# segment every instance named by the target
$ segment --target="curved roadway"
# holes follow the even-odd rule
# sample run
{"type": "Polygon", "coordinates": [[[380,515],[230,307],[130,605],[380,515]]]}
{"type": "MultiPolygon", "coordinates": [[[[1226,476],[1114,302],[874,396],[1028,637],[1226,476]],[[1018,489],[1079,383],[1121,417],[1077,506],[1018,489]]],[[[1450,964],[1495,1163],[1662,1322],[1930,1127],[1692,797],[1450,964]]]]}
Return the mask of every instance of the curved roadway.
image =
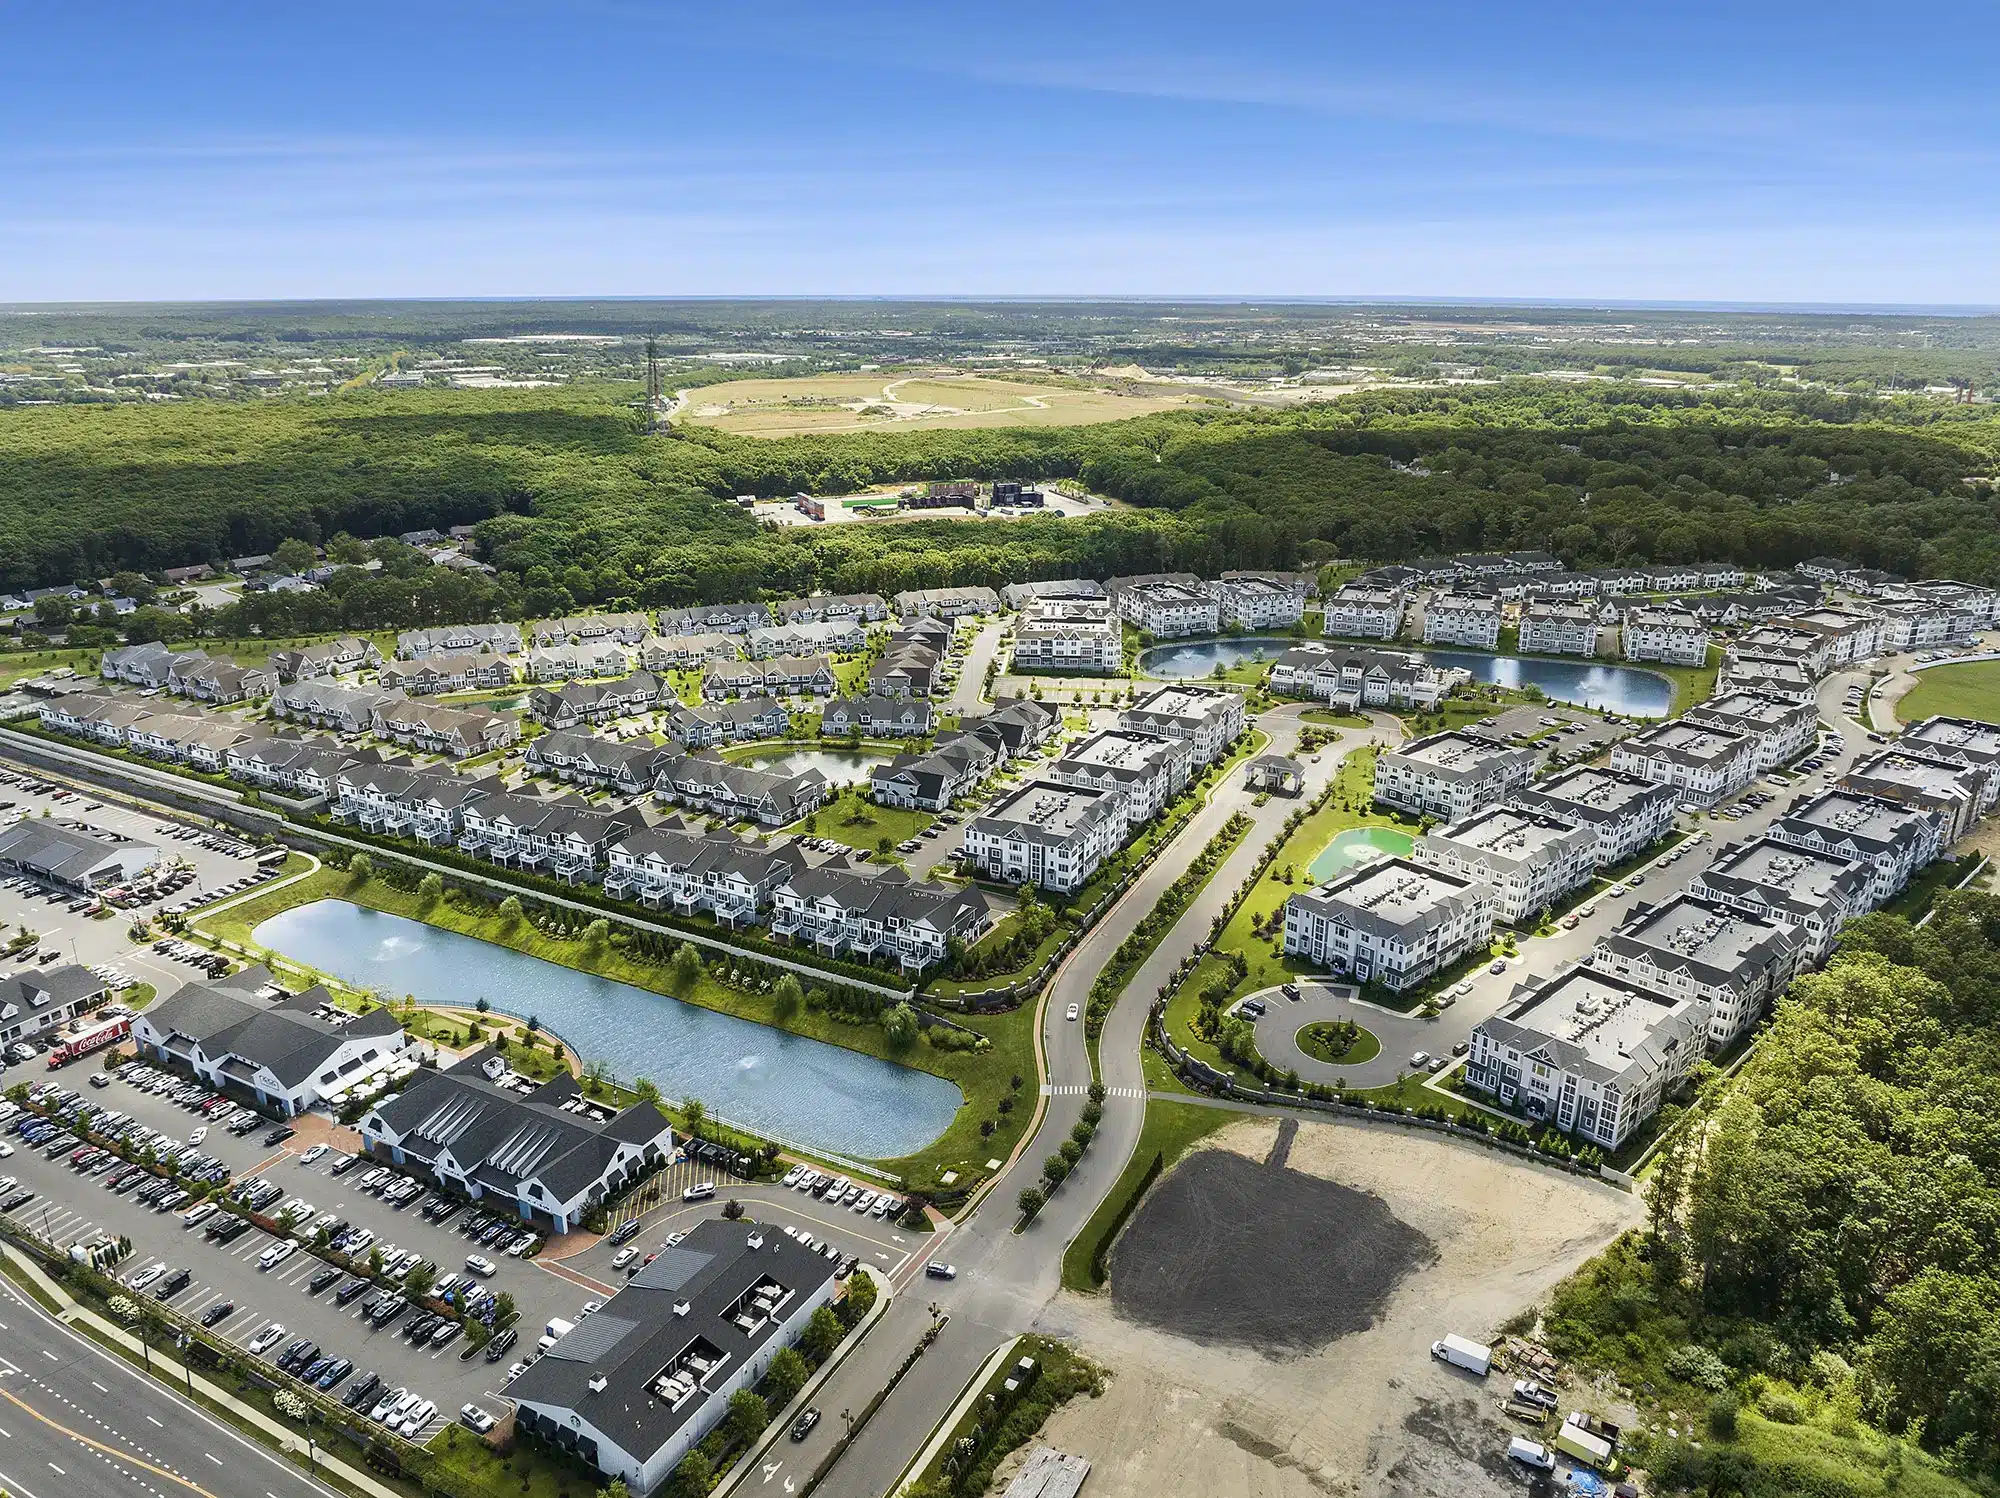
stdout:
{"type": "MultiPolygon", "coordinates": [[[[1044,992],[1038,1020],[1046,1086],[1041,1119],[975,1212],[964,1223],[938,1234],[928,1253],[957,1266],[955,1281],[931,1281],[913,1260],[903,1292],[881,1323],[818,1398],[827,1418],[788,1465],[809,1472],[843,1429],[842,1414],[855,1413],[880,1389],[931,1320],[933,1306],[949,1315],[949,1323],[918,1366],[898,1386],[825,1479],[821,1491],[857,1498],[886,1494],[967,1381],[999,1343],[1034,1324],[1060,1288],[1062,1253],[1110,1191],[1136,1147],[1146,1108],[1141,1044],[1152,995],[1197,944],[1289,816],[1329,782],[1345,754],[1372,737],[1399,740],[1402,726],[1392,717],[1377,714],[1374,728],[1340,730],[1306,769],[1306,790],[1298,799],[1273,795],[1259,808],[1244,785],[1244,763],[1232,768],[1191,822],[1074,950],[1044,992]],[[1235,810],[1250,816],[1254,826],[1135,975],[1105,1023],[1098,1050],[1107,1092],[1102,1120],[1088,1152],[1026,1232],[1014,1234],[1014,1203],[1023,1187],[1040,1184],[1040,1163],[1078,1122],[1092,1080],[1083,1024],[1063,1018],[1070,1002],[1085,1008],[1091,983],[1115,950],[1235,810]]],[[[1271,752],[1289,753],[1297,746],[1301,705],[1265,713],[1257,722],[1272,738],[1271,752]]]]}

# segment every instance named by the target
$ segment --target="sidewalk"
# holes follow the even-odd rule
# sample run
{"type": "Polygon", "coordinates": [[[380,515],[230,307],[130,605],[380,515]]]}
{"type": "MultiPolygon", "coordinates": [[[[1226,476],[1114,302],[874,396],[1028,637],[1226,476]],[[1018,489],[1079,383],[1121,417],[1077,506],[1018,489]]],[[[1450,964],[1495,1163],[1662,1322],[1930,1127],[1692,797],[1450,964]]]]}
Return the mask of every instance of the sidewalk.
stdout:
{"type": "MultiPolygon", "coordinates": [[[[174,1383],[184,1388],[190,1384],[199,1394],[266,1437],[277,1449],[288,1455],[308,1453],[307,1438],[188,1369],[156,1348],[149,1356],[153,1370],[168,1376],[158,1381],[172,1393],[174,1383]]],[[[59,1321],[85,1328],[100,1338],[136,1353],[143,1352],[138,1338],[80,1305],[27,1255],[0,1247],[0,1254],[21,1270],[40,1292],[56,1304],[59,1321]]],[[[406,1495],[317,1447],[316,1467],[337,1476],[344,1484],[373,1498],[406,1498],[406,1495]]]]}

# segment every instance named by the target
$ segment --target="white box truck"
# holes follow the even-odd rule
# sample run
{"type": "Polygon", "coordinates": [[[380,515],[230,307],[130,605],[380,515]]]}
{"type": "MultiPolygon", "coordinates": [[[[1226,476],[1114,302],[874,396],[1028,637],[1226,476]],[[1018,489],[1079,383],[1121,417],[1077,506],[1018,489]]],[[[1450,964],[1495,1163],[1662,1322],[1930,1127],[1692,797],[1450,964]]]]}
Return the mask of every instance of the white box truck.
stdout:
{"type": "Polygon", "coordinates": [[[1445,1338],[1432,1344],[1430,1353],[1435,1359],[1482,1377],[1488,1376],[1492,1365],[1491,1349],[1456,1334],[1448,1334],[1445,1338]]]}
{"type": "Polygon", "coordinates": [[[546,1325],[544,1334],[539,1340],[537,1346],[538,1352],[545,1353],[561,1338],[574,1330],[574,1323],[561,1318],[552,1318],[546,1325]]]}

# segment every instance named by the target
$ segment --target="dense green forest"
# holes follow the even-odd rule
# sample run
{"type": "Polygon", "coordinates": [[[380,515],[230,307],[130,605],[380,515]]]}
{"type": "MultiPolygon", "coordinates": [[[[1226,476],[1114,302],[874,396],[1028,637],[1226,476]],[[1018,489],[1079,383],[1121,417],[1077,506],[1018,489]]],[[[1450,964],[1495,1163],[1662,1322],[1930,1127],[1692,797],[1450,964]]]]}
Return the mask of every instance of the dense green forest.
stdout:
{"type": "MultiPolygon", "coordinates": [[[[1690,1408],[1712,1400],[1708,1419],[1729,1436],[1742,1410],[1849,1439],[1859,1417],[1943,1456],[1962,1474],[2000,1487],[2000,897],[1955,892],[1922,929],[1880,912],[1848,925],[1833,964],[1796,982],[1735,1086],[1709,1085],[1662,1155],[1650,1195],[1651,1220],[1635,1251],[1614,1250],[1559,1291],[1547,1322],[1562,1350],[1610,1362],[1690,1408]]],[[[1748,1481],[1719,1491],[1795,1493],[1818,1488],[1748,1481]]],[[[1653,1453],[1675,1471],[1702,1466],[1699,1452],[1653,1453]]]]}
{"type": "Polygon", "coordinates": [[[691,427],[660,438],[642,432],[628,386],[610,384],[546,390],[374,393],[256,403],[34,408],[0,412],[0,586],[45,584],[270,550],[287,535],[316,541],[478,521],[482,554],[504,574],[488,601],[532,613],[616,600],[658,604],[819,587],[880,590],[1082,573],[1309,564],[1337,557],[1389,560],[1448,550],[1549,546],[1575,565],[1726,558],[1781,567],[1824,552],[1908,573],[2000,582],[2000,518],[1992,485],[2000,424],[1982,408],[1888,403],[1831,395],[1727,394],[1521,381],[1470,391],[1383,391],[1289,412],[1179,412],[1092,427],[752,439],[691,427]],[[956,521],[772,532],[720,501],[737,493],[847,492],[869,484],[937,476],[1075,478],[1131,507],[1081,521],[956,521]]]}

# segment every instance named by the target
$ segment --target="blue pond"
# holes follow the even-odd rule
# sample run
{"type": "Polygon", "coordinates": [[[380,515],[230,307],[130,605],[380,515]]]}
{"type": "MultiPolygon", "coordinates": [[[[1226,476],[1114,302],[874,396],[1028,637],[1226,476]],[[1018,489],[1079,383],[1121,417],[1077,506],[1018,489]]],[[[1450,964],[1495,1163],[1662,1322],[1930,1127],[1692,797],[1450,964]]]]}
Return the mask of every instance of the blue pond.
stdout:
{"type": "Polygon", "coordinates": [[[283,912],[255,928],[254,941],[384,996],[414,994],[419,1000],[470,1007],[483,997],[497,1010],[536,1018],[588,1060],[602,1061],[622,1081],[647,1076],[670,1099],[697,1095],[720,1118],[789,1142],[862,1159],[889,1158],[915,1152],[948,1127],[963,1099],[957,1087],[942,1078],[548,962],[501,946],[329,898],[283,912]]]}
{"type": "MultiPolygon", "coordinates": [[[[1509,687],[1537,684],[1553,700],[1627,715],[1664,717],[1671,706],[1673,689],[1667,678],[1643,668],[1583,661],[1519,657],[1358,641],[1372,647],[1421,654],[1442,664],[1467,670],[1477,681],[1509,687]]],[[[1269,661],[1302,642],[1284,638],[1242,637],[1187,641],[1150,647],[1138,655],[1137,666],[1140,673],[1157,678],[1196,680],[1209,676],[1218,666],[1226,669],[1249,662],[1269,661]]]]}

